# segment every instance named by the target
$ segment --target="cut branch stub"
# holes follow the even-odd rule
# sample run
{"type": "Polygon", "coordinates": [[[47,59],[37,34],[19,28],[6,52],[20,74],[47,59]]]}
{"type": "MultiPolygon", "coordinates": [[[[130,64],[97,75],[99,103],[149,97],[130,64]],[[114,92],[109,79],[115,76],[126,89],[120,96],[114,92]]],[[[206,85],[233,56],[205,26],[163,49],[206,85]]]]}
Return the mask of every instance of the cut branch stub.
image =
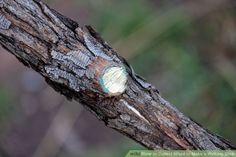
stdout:
{"type": "Polygon", "coordinates": [[[113,66],[106,68],[103,73],[100,77],[100,84],[102,87],[104,92],[108,93],[111,96],[115,96],[120,94],[124,92],[126,88],[127,76],[127,71],[126,73],[125,68],[117,66],[113,66]]]}

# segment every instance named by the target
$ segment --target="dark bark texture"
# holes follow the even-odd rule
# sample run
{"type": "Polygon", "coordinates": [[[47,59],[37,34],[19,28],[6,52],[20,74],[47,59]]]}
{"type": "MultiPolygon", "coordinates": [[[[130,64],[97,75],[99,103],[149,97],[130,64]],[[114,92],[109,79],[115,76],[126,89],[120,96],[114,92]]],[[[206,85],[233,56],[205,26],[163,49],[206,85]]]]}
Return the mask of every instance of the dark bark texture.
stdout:
{"type": "Polygon", "coordinates": [[[189,118],[185,116],[169,103],[163,99],[155,88],[140,77],[136,75],[128,63],[113,50],[90,26],[82,28],[75,22],[65,17],[38,0],[0,0],[0,42],[2,46],[14,55],[25,65],[32,68],[43,76],[50,86],[70,99],[74,99],[82,104],[93,113],[108,126],[129,137],[146,147],[152,149],[234,149],[234,146],[222,138],[210,132],[189,118]],[[113,66],[124,67],[127,75],[126,87],[124,92],[114,95],[104,91],[100,80],[104,70],[113,66]]]}

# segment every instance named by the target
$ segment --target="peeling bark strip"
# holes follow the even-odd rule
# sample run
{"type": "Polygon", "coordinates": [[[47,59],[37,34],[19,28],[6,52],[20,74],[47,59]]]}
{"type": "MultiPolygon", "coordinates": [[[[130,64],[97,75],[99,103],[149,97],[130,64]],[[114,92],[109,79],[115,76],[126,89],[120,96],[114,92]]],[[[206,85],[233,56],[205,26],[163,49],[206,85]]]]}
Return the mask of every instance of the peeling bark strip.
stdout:
{"type": "Polygon", "coordinates": [[[111,47],[105,42],[101,38],[91,27],[83,28],[79,27],[77,23],[69,19],[49,8],[39,0],[0,0],[0,42],[2,46],[14,55],[23,63],[27,66],[32,68],[45,77],[46,80],[54,89],[63,94],[68,98],[77,100],[92,112],[100,119],[104,121],[107,126],[114,129],[131,138],[150,149],[233,149],[235,147],[225,140],[211,133],[189,118],[185,116],[169,103],[163,99],[155,88],[140,77],[136,75],[127,62],[121,57],[117,55],[111,47]]]}

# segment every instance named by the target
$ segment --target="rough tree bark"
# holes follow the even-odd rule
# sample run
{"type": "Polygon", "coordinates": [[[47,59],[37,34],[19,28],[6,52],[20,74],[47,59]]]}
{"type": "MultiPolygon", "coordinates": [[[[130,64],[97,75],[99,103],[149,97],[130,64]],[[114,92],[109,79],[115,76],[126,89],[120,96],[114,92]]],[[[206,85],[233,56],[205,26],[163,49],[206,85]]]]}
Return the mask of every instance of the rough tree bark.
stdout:
{"type": "Polygon", "coordinates": [[[151,149],[234,149],[234,146],[222,138],[210,132],[189,118],[185,116],[169,103],[162,98],[154,87],[138,76],[134,72],[127,62],[121,57],[105,42],[101,38],[92,28],[88,26],[84,28],[79,27],[77,23],[65,17],[38,0],[0,0],[0,42],[2,46],[14,55],[25,65],[32,68],[43,76],[50,86],[70,99],[74,99],[82,104],[93,113],[108,126],[133,139],[144,146],[151,149]]]}

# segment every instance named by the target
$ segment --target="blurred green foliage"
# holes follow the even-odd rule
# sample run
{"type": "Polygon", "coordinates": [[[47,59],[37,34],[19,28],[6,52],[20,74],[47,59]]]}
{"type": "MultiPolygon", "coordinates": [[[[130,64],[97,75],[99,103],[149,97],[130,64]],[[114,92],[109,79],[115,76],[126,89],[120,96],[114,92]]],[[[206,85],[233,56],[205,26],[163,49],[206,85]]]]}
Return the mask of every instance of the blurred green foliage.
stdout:
{"type": "Polygon", "coordinates": [[[0,124],[2,127],[4,123],[7,123],[9,117],[13,110],[13,107],[11,101],[11,96],[6,88],[5,88],[0,85],[0,124]]]}
{"type": "MultiPolygon", "coordinates": [[[[236,87],[234,86],[236,83],[236,57],[235,53],[236,47],[236,20],[235,7],[229,8],[217,8],[202,15],[188,14],[184,12],[187,7],[184,0],[180,5],[157,5],[154,0],[86,0],[73,0],[73,4],[77,6],[79,11],[87,9],[89,13],[87,19],[91,20],[89,24],[95,25],[95,27],[105,40],[113,46],[121,55],[126,57],[132,65],[137,73],[144,76],[160,89],[162,95],[175,105],[180,110],[210,130],[222,136],[236,144],[236,87]]],[[[112,148],[108,147],[89,151],[82,155],[82,157],[117,157],[124,156],[129,149],[145,149],[141,146],[131,141],[123,141],[112,148]]],[[[0,88],[0,123],[8,115],[11,97],[5,89],[0,88]]],[[[50,0],[50,3],[57,3],[57,0],[50,0]]],[[[60,156],[68,156],[61,153],[60,156]]]]}

